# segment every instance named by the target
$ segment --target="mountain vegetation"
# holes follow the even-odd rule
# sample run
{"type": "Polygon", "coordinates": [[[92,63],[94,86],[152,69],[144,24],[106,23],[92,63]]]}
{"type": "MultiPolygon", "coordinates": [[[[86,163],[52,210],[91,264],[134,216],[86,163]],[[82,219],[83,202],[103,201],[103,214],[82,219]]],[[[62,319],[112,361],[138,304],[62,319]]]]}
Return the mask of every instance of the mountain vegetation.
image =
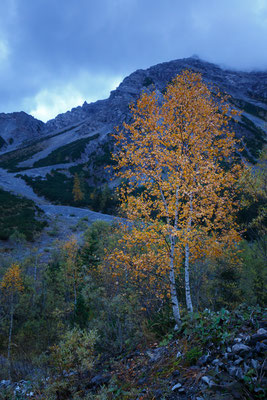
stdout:
{"type": "Polygon", "coordinates": [[[34,235],[42,230],[47,224],[46,224],[42,210],[36,206],[34,202],[25,198],[14,195],[4,190],[0,189],[0,240],[6,240],[13,236],[14,237],[17,232],[23,235],[26,239],[31,241],[34,240],[34,235]]]}
{"type": "Polygon", "coordinates": [[[265,138],[262,124],[266,102],[265,86],[256,85],[261,76],[225,71],[206,63],[190,59],[156,66],[146,71],[138,71],[126,79],[108,100],[81,107],[58,117],[39,130],[44,135],[41,148],[28,142],[26,154],[19,143],[13,145],[12,154],[3,149],[2,167],[15,169],[2,175],[18,182],[17,171],[34,189],[37,203],[7,192],[10,182],[3,178],[5,189],[0,191],[2,245],[0,255],[0,399],[37,399],[41,400],[86,399],[96,400],[203,399],[264,399],[266,395],[266,351],[267,347],[266,274],[267,247],[266,236],[266,188],[267,179],[265,138]],[[54,248],[36,247],[49,231],[45,227],[45,217],[58,207],[62,219],[71,219],[71,215],[65,214],[62,204],[71,205],[70,209],[82,213],[86,207],[119,216],[112,224],[100,220],[90,224],[86,217],[79,222],[84,234],[58,235],[58,228],[53,229],[54,248]],[[230,102],[225,90],[231,86],[229,78],[222,85],[223,91],[210,84],[221,76],[233,78],[231,97],[240,100],[230,102]],[[253,150],[256,130],[261,137],[253,150]],[[252,143],[247,147],[242,131],[252,143]],[[111,123],[119,127],[112,135],[111,123]],[[246,108],[242,118],[240,114],[240,107],[246,108]],[[248,97],[253,105],[250,109],[247,103],[248,97]],[[183,70],[188,64],[193,70],[183,70]]]}

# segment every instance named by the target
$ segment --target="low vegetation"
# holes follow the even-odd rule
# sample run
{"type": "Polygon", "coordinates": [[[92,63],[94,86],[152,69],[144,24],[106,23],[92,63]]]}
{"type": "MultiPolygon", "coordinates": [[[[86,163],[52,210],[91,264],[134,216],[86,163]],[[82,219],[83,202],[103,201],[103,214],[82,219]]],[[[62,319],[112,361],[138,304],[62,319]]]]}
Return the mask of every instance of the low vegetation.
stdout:
{"type": "Polygon", "coordinates": [[[36,206],[34,202],[25,198],[13,195],[1,189],[0,190],[0,240],[6,240],[8,239],[17,232],[25,236],[26,240],[33,240],[35,232],[40,232],[46,225],[43,219],[43,212],[36,206]]]}
{"type": "MultiPolygon", "coordinates": [[[[29,177],[25,175],[20,176],[32,187],[36,194],[44,197],[55,204],[67,205],[81,207],[87,207],[94,211],[110,214],[116,214],[116,210],[118,203],[115,192],[109,188],[107,184],[99,187],[94,187],[90,186],[86,183],[87,175],[86,171],[81,170],[80,175],[76,171],[76,175],[79,179],[80,189],[84,196],[75,199],[73,192],[75,175],[72,178],[60,172],[54,170],[50,173],[46,175],[46,179],[29,177]]],[[[79,170],[76,167],[75,170],[79,170]]]]}
{"type": "Polygon", "coordinates": [[[66,163],[72,162],[79,159],[85,150],[87,144],[94,140],[95,140],[99,137],[99,133],[90,137],[77,140],[72,142],[57,149],[53,151],[46,157],[35,162],[33,165],[34,168],[48,166],[57,164],[66,163]]]}

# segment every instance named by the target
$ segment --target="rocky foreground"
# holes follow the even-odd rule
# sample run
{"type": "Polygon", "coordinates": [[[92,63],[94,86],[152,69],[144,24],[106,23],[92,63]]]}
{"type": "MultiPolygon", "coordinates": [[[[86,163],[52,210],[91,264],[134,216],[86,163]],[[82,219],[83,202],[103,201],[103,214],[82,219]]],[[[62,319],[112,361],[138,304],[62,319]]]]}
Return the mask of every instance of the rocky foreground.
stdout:
{"type": "MultiPolygon", "coordinates": [[[[0,398],[20,398],[45,399],[45,389],[56,382],[63,386],[70,384],[78,389],[80,398],[100,399],[105,398],[109,399],[162,400],[207,400],[264,399],[266,395],[267,379],[267,319],[259,308],[251,308],[247,313],[238,311],[231,314],[225,310],[215,313],[206,309],[200,318],[196,313],[191,321],[184,320],[180,332],[171,333],[160,343],[151,343],[148,348],[141,346],[127,354],[122,354],[115,359],[109,360],[102,356],[98,361],[93,372],[86,372],[81,376],[74,371],[63,376],[57,376],[42,378],[35,382],[28,380],[12,383],[7,380],[0,381],[0,398]],[[103,392],[107,393],[107,397],[99,397],[103,392]],[[10,395],[15,397],[4,397],[5,393],[10,395]]],[[[63,394],[59,395],[59,399],[68,399],[63,394]]]]}

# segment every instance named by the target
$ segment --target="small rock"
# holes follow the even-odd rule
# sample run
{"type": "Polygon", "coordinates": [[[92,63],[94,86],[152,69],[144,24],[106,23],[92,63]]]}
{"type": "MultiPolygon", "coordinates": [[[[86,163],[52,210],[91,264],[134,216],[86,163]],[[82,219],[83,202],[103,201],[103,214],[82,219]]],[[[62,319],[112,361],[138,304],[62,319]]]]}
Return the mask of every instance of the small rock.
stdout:
{"type": "Polygon", "coordinates": [[[263,328],[259,328],[261,329],[258,329],[257,333],[251,336],[250,341],[250,343],[254,343],[265,340],[267,339],[267,331],[263,328]]]}
{"type": "Polygon", "coordinates": [[[267,345],[263,343],[259,342],[257,342],[255,347],[255,351],[258,353],[265,353],[263,352],[267,351],[267,345]]]}
{"type": "Polygon", "coordinates": [[[237,368],[237,370],[235,374],[236,377],[241,380],[242,379],[244,378],[244,375],[241,368],[237,368]]]}
{"type": "Polygon", "coordinates": [[[255,370],[259,368],[259,362],[257,360],[251,359],[251,364],[253,368],[254,370],[255,368],[255,370]]]}
{"type": "Polygon", "coordinates": [[[239,357],[234,361],[234,365],[239,365],[243,360],[244,362],[243,358],[239,357]]]}
{"type": "Polygon", "coordinates": [[[235,376],[237,369],[236,367],[232,366],[228,368],[228,372],[231,376],[235,376]]]}
{"type": "Polygon", "coordinates": [[[89,386],[103,386],[101,385],[106,384],[110,381],[111,377],[110,375],[97,375],[91,379],[89,386]]]}
{"type": "Polygon", "coordinates": [[[210,359],[210,355],[205,355],[201,356],[197,362],[197,365],[202,366],[206,364],[210,359]]]}
{"type": "Polygon", "coordinates": [[[259,330],[258,328],[257,334],[262,335],[266,335],[266,339],[267,337],[267,330],[263,329],[265,328],[260,328],[259,330]]]}
{"type": "Polygon", "coordinates": [[[166,352],[166,348],[164,347],[158,347],[158,348],[151,350],[149,350],[148,349],[147,354],[150,358],[151,363],[152,362],[156,362],[160,360],[165,352],[166,352]]]}
{"type": "Polygon", "coordinates": [[[181,388],[182,387],[181,383],[177,383],[177,384],[173,386],[171,390],[174,391],[181,388]]]}
{"type": "Polygon", "coordinates": [[[258,393],[262,392],[264,396],[265,392],[265,389],[263,388],[257,387],[259,388],[254,388],[254,392],[257,393],[258,393]]]}
{"type": "Polygon", "coordinates": [[[242,339],[238,337],[239,338],[235,338],[234,341],[235,343],[239,343],[242,342],[242,339]]]}
{"type": "Polygon", "coordinates": [[[251,349],[250,347],[241,343],[237,344],[236,344],[232,347],[232,351],[235,353],[240,354],[244,354],[250,351],[251,349]]]}
{"type": "Polygon", "coordinates": [[[2,380],[0,383],[0,387],[3,386],[8,386],[12,383],[11,382],[10,380],[2,380]]]}
{"type": "Polygon", "coordinates": [[[211,378],[207,376],[204,376],[200,379],[210,387],[211,387],[215,384],[214,383],[211,378]]]}

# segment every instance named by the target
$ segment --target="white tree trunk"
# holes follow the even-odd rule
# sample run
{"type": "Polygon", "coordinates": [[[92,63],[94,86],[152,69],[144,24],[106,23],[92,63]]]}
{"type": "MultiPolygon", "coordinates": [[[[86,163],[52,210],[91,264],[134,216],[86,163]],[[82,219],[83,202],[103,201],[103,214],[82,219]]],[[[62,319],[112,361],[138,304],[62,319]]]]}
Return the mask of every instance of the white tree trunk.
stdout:
{"type": "Polygon", "coordinates": [[[14,307],[14,296],[12,292],[11,304],[10,317],[9,339],[8,337],[8,352],[7,356],[8,362],[8,368],[9,380],[11,380],[11,345],[12,335],[13,325],[14,307]]]}
{"type": "Polygon", "coordinates": [[[186,302],[187,308],[189,312],[193,312],[193,309],[191,297],[190,283],[189,272],[189,257],[190,255],[188,242],[185,247],[185,288],[186,302]]]}
{"type": "MultiPolygon", "coordinates": [[[[170,284],[171,302],[172,306],[173,314],[177,327],[179,327],[181,323],[179,304],[177,294],[175,282],[174,258],[175,244],[175,236],[172,235],[172,231],[170,227],[170,219],[168,207],[164,194],[161,187],[159,186],[163,202],[165,207],[167,220],[169,226],[170,252],[170,270],[169,274],[170,284]]],[[[177,230],[178,218],[179,191],[179,187],[177,187],[175,194],[175,212],[174,227],[174,232],[177,230]]]]}
{"type": "Polygon", "coordinates": [[[77,295],[76,286],[75,277],[74,279],[73,285],[74,293],[74,303],[76,307],[77,301],[77,295]]]}
{"type": "Polygon", "coordinates": [[[175,282],[174,261],[174,238],[171,239],[170,260],[170,274],[169,272],[170,282],[171,302],[172,306],[173,314],[177,326],[180,326],[181,321],[180,314],[179,304],[177,294],[175,282]]]}
{"type": "MultiPolygon", "coordinates": [[[[189,245],[190,244],[186,243],[185,250],[185,287],[186,303],[188,312],[193,312],[193,309],[191,296],[190,283],[189,262],[190,256],[189,245]]],[[[190,214],[187,231],[190,232],[191,229],[192,219],[193,208],[192,203],[192,194],[190,194],[190,214]]]]}

